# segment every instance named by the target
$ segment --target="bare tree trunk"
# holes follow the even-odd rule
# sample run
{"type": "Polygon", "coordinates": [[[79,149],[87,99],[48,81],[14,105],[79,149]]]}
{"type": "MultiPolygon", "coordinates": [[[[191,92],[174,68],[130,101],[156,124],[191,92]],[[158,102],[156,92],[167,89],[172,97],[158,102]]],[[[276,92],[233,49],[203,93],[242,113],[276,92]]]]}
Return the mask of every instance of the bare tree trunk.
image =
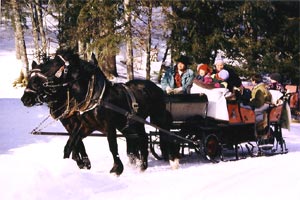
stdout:
{"type": "Polygon", "coordinates": [[[16,39],[18,39],[14,42],[18,43],[18,46],[20,49],[21,60],[23,65],[21,70],[19,78],[15,81],[14,85],[21,83],[22,85],[26,85],[27,83],[27,73],[29,70],[29,65],[26,51],[26,47],[24,38],[24,34],[21,22],[20,10],[19,5],[16,0],[11,0],[12,9],[15,23],[15,31],[16,39]]]}
{"type": "MultiPolygon", "coordinates": [[[[16,59],[19,60],[21,59],[21,55],[20,50],[19,42],[17,42],[18,40],[17,34],[14,34],[15,42],[15,47],[16,55],[16,59]]],[[[14,30],[16,33],[16,27],[15,25],[14,30]]]]}
{"type": "Polygon", "coordinates": [[[146,55],[147,53],[146,60],[146,79],[149,80],[150,80],[151,76],[150,77],[151,67],[150,55],[151,49],[151,41],[152,33],[151,35],[152,27],[152,1],[150,0],[148,6],[148,19],[147,30],[148,40],[146,44],[146,55]]]}
{"type": "Polygon", "coordinates": [[[132,80],[134,79],[133,62],[133,52],[132,41],[131,22],[131,12],[129,8],[130,6],[130,0],[124,0],[125,19],[126,27],[126,58],[127,74],[127,78],[128,80],[132,80]]]}
{"type": "Polygon", "coordinates": [[[0,22],[2,25],[2,0],[0,0],[0,22]]]}
{"type": "Polygon", "coordinates": [[[38,25],[41,38],[42,44],[42,54],[48,55],[47,54],[47,42],[46,35],[44,29],[42,15],[43,17],[41,6],[42,6],[40,0],[35,0],[36,4],[35,2],[37,13],[38,25]]]}
{"type": "Polygon", "coordinates": [[[158,78],[158,83],[162,82],[161,81],[162,75],[163,74],[166,67],[164,63],[165,63],[168,53],[169,49],[168,45],[165,51],[164,56],[162,60],[162,64],[159,71],[158,78]]]}
{"type": "Polygon", "coordinates": [[[115,77],[117,77],[118,76],[116,66],[116,56],[114,55],[109,55],[106,57],[107,69],[108,74],[113,75],[115,77]]]}
{"type": "Polygon", "coordinates": [[[80,40],[78,40],[78,53],[81,59],[88,60],[87,57],[87,52],[86,54],[85,50],[86,52],[85,43],[80,40]]]}
{"type": "Polygon", "coordinates": [[[40,51],[38,39],[38,34],[36,21],[35,10],[36,6],[35,8],[35,3],[31,0],[30,0],[29,4],[30,12],[30,16],[32,24],[32,31],[34,43],[35,52],[38,63],[40,62],[40,51]]]}

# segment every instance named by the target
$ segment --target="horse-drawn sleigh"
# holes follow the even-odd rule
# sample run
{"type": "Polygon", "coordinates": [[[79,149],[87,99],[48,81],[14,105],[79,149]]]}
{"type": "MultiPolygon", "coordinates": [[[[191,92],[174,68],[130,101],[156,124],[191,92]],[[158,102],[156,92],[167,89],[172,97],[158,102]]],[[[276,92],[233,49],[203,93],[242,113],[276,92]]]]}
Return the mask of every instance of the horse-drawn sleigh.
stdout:
{"type": "MultiPolygon", "coordinates": [[[[281,154],[288,152],[282,133],[282,128],[289,128],[291,117],[288,103],[291,93],[281,94],[279,104],[270,103],[262,121],[257,121],[254,108],[245,105],[238,99],[226,98],[227,89],[211,89],[199,88],[195,85],[197,89],[193,91],[197,93],[186,95],[170,95],[165,98],[166,106],[172,117],[172,123],[171,130],[182,137],[189,139],[187,140],[175,138],[174,141],[179,142],[184,153],[184,148],[191,148],[208,160],[215,162],[219,160],[223,161],[227,160],[225,154],[233,150],[235,159],[240,159],[240,152],[247,153],[251,156],[281,154]]],[[[150,146],[153,155],[160,158],[155,151],[154,145],[156,140],[150,137],[150,146]]],[[[152,132],[150,136],[157,135],[152,132]]],[[[278,99],[274,99],[276,102],[278,99]]]]}
{"type": "MultiPolygon", "coordinates": [[[[148,166],[148,146],[154,156],[158,158],[169,159],[174,167],[178,167],[179,149],[188,147],[193,149],[211,161],[224,160],[224,150],[229,146],[234,147],[238,159],[238,151],[241,143],[249,143],[248,152],[253,155],[256,146],[259,152],[266,151],[277,152],[277,148],[273,148],[275,139],[281,145],[280,153],[287,153],[281,130],[281,116],[286,104],[285,102],[281,106],[271,107],[267,118],[268,128],[262,134],[258,135],[256,129],[256,124],[253,110],[240,107],[239,103],[227,102],[223,94],[220,98],[225,104],[220,111],[212,108],[213,102],[209,101],[209,95],[201,93],[186,95],[165,96],[162,90],[153,82],[145,80],[133,80],[123,84],[109,82],[97,65],[81,60],[78,55],[65,51],[58,52],[54,58],[46,60],[40,66],[33,62],[28,84],[21,99],[26,107],[42,103],[46,103],[50,109],[51,116],[61,122],[67,131],[69,138],[64,150],[64,158],[68,158],[72,152],[72,157],[80,168],[90,168],[91,164],[85,149],[82,139],[95,131],[99,131],[107,137],[109,145],[114,161],[113,166],[110,172],[119,175],[123,172],[123,165],[118,155],[117,136],[116,130],[120,131],[126,139],[128,156],[131,163],[138,164],[141,170],[145,170],[148,166]],[[157,129],[147,135],[145,131],[145,123],[157,129]],[[150,116],[150,122],[146,119],[150,116]],[[227,119],[222,119],[226,115],[227,119]],[[221,120],[219,116],[221,111],[221,120]]],[[[221,106],[219,102],[214,106],[221,106]]],[[[92,63],[98,63],[95,59],[92,63]]]]}

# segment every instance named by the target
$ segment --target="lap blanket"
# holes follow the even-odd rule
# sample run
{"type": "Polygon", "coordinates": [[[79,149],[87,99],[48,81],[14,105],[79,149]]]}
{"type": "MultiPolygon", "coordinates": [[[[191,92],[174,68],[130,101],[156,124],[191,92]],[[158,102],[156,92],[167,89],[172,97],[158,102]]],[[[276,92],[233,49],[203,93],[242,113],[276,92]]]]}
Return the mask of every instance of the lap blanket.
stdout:
{"type": "MultiPolygon", "coordinates": [[[[281,127],[286,129],[290,130],[290,126],[292,118],[291,117],[291,111],[290,107],[288,103],[287,102],[283,108],[281,115],[281,127]]],[[[279,99],[283,96],[283,95],[284,94],[277,90],[269,90],[272,96],[272,102],[273,104],[277,104],[279,99]]]]}
{"type": "Polygon", "coordinates": [[[224,95],[228,92],[228,88],[215,88],[199,85],[200,84],[194,82],[191,88],[191,93],[203,93],[207,95],[208,101],[208,109],[207,116],[220,120],[224,120],[227,121],[229,120],[226,99],[224,95]]]}

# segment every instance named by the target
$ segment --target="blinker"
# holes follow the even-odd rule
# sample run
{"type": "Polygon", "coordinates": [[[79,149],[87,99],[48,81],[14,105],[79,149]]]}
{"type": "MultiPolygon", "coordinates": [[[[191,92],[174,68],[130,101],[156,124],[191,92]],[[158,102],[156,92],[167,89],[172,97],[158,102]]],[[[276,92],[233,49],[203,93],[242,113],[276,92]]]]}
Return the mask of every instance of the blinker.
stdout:
{"type": "Polygon", "coordinates": [[[55,74],[55,77],[60,78],[61,77],[63,72],[66,73],[63,65],[55,74]]]}

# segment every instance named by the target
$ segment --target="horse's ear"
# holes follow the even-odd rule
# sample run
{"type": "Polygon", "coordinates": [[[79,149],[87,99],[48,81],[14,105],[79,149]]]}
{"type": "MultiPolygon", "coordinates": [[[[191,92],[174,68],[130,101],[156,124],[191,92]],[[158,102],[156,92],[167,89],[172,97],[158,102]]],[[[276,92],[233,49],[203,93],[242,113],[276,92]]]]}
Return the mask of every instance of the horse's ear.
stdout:
{"type": "Polygon", "coordinates": [[[34,61],[33,60],[31,65],[32,69],[36,68],[38,66],[36,62],[34,61]]]}
{"type": "Polygon", "coordinates": [[[95,65],[97,66],[98,64],[98,62],[94,53],[92,53],[91,57],[91,61],[90,62],[95,65]]]}

